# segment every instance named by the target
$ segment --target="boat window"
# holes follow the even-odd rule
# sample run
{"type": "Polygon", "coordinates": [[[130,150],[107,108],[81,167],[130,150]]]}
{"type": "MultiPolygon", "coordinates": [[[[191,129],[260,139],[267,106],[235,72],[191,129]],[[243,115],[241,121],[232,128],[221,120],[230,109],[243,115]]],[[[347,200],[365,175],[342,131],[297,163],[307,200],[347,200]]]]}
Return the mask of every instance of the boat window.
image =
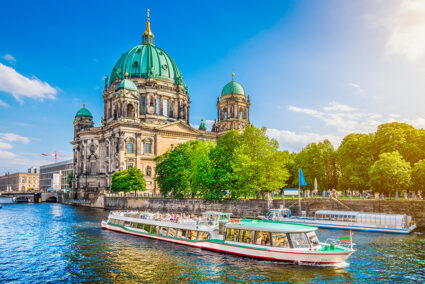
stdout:
{"type": "Polygon", "coordinates": [[[144,224],[140,223],[138,223],[137,226],[138,229],[143,229],[144,228],[144,224]]]}
{"type": "Polygon", "coordinates": [[[267,232],[260,231],[256,232],[256,243],[257,245],[261,245],[270,246],[271,242],[270,241],[270,232],[267,232]]]}
{"type": "Polygon", "coordinates": [[[310,241],[311,246],[318,246],[320,244],[318,239],[314,231],[310,232],[309,232],[306,234],[310,241]]]}
{"type": "Polygon", "coordinates": [[[159,234],[159,226],[152,226],[151,231],[152,234],[159,234]]]}
{"type": "Polygon", "coordinates": [[[226,231],[226,241],[231,241],[238,242],[239,236],[239,229],[229,228],[227,228],[226,231]]]}
{"type": "Polygon", "coordinates": [[[168,229],[168,236],[171,237],[175,237],[176,235],[176,229],[171,227],[168,229]]]}
{"type": "Polygon", "coordinates": [[[290,236],[294,248],[306,248],[310,247],[305,233],[291,233],[290,236]]]}
{"type": "Polygon", "coordinates": [[[177,237],[180,238],[186,238],[186,236],[187,230],[181,229],[179,229],[177,233],[177,237]]]}
{"type": "Polygon", "coordinates": [[[286,234],[287,233],[272,233],[273,242],[273,246],[275,247],[288,248],[290,247],[288,238],[286,234]]]}
{"type": "Polygon", "coordinates": [[[117,223],[118,225],[123,226],[124,225],[124,221],[122,220],[118,220],[117,223]]]}
{"type": "Polygon", "coordinates": [[[109,223],[112,224],[117,224],[117,220],[115,219],[109,219],[109,223]]]}
{"type": "Polygon", "coordinates": [[[240,233],[240,242],[245,243],[247,243],[252,244],[254,239],[253,236],[254,236],[254,232],[250,230],[241,230],[240,233]]]}
{"type": "Polygon", "coordinates": [[[188,231],[187,239],[188,238],[190,240],[196,240],[197,236],[197,231],[189,230],[191,231],[188,231]]]}
{"type": "Polygon", "coordinates": [[[160,235],[167,236],[167,229],[169,228],[165,227],[160,227],[159,232],[160,235]]]}
{"type": "Polygon", "coordinates": [[[133,222],[132,224],[131,222],[131,227],[133,228],[137,228],[137,223],[133,222]]]}
{"type": "Polygon", "coordinates": [[[150,232],[151,226],[152,225],[146,224],[145,224],[143,229],[147,232],[150,232]]]}
{"type": "Polygon", "coordinates": [[[208,240],[209,238],[209,234],[208,232],[200,231],[199,230],[198,239],[199,240],[208,240]]]}
{"type": "Polygon", "coordinates": [[[126,221],[125,221],[124,225],[125,227],[129,227],[130,226],[130,222],[126,221]]]}
{"type": "Polygon", "coordinates": [[[222,235],[224,234],[224,230],[225,222],[220,222],[219,225],[219,234],[222,235]]]}

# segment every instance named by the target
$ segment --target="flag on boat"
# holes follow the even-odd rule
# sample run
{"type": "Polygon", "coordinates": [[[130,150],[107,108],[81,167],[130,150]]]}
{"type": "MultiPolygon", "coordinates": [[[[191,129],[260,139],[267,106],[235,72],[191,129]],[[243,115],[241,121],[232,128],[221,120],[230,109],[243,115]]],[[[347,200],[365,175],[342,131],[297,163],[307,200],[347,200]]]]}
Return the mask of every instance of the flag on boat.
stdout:
{"type": "Polygon", "coordinates": [[[344,235],[339,237],[339,241],[342,242],[352,242],[351,234],[349,235],[344,235]]]}
{"type": "Polygon", "coordinates": [[[303,174],[302,169],[299,169],[299,186],[303,186],[307,185],[304,178],[303,174]]]}

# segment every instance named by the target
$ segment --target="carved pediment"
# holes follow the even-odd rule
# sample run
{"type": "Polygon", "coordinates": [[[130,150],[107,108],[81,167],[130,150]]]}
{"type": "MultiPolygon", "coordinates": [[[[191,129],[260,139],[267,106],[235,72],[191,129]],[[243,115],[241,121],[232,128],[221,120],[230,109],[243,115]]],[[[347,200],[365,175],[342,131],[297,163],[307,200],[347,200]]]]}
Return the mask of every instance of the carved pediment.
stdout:
{"type": "Polygon", "coordinates": [[[187,134],[198,135],[199,133],[198,131],[185,123],[181,121],[178,121],[173,123],[164,125],[159,127],[158,130],[163,131],[178,132],[187,134]]]}

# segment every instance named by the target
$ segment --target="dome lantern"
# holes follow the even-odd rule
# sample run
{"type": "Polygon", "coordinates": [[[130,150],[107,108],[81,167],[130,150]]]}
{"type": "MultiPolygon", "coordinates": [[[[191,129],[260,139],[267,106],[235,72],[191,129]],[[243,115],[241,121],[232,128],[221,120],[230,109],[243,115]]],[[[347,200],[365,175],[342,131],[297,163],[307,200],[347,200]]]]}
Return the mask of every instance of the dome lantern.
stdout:
{"type": "Polygon", "coordinates": [[[146,29],[142,36],[143,40],[143,44],[145,45],[149,44],[154,45],[154,36],[152,32],[151,33],[150,24],[150,20],[149,15],[150,11],[148,8],[147,13],[147,18],[146,29]]]}

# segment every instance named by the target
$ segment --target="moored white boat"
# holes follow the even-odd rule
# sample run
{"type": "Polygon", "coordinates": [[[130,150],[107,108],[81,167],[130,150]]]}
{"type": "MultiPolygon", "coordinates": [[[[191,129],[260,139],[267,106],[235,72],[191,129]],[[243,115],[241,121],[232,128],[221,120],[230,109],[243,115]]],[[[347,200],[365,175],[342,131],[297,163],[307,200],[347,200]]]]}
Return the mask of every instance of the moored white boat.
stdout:
{"type": "Polygon", "coordinates": [[[318,228],[312,226],[269,221],[244,219],[240,220],[230,220],[230,214],[217,212],[206,212],[197,221],[189,218],[177,218],[173,216],[165,217],[159,214],[128,212],[115,213],[111,212],[107,220],[101,221],[102,228],[119,232],[201,248],[209,250],[227,253],[260,259],[300,263],[335,264],[343,264],[348,257],[354,252],[352,245],[348,247],[337,242],[327,243],[320,243],[315,232],[318,228]]]}
{"type": "Polygon", "coordinates": [[[350,211],[320,210],[316,211],[314,216],[310,217],[306,217],[292,216],[291,210],[287,208],[283,208],[279,209],[270,209],[265,216],[259,216],[260,219],[285,222],[297,224],[303,224],[315,226],[322,228],[337,229],[380,232],[408,234],[416,228],[416,225],[412,219],[412,217],[404,214],[395,214],[373,213],[350,211]]]}

